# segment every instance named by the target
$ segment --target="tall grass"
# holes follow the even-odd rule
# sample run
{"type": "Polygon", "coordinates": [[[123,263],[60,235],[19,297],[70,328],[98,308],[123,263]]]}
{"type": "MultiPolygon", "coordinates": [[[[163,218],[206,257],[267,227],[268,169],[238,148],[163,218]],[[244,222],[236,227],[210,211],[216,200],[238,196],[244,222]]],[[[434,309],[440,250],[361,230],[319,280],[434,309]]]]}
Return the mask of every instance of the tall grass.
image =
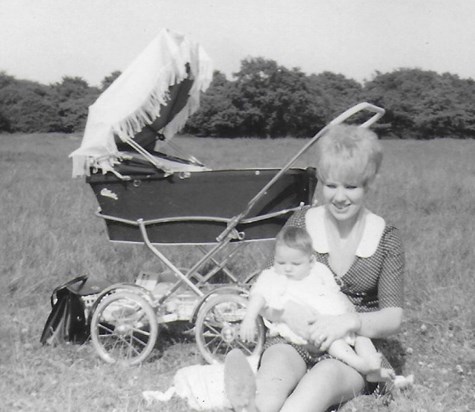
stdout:
{"type": "MultiPolygon", "coordinates": [[[[193,341],[174,337],[162,342],[151,360],[140,367],[127,369],[104,364],[95,354],[91,346],[41,347],[38,340],[49,310],[49,296],[53,288],[62,282],[80,274],[117,281],[131,280],[142,270],[156,270],[161,267],[144,247],[115,245],[107,241],[104,223],[93,215],[97,205],[92,193],[82,179],[71,179],[71,165],[67,155],[79,146],[80,140],[76,135],[0,135],[0,179],[2,190],[0,213],[2,225],[1,238],[0,289],[2,295],[0,317],[0,410],[51,411],[142,410],[187,411],[186,404],[178,398],[166,404],[147,406],[140,395],[143,390],[166,390],[177,367],[202,361],[193,341]]],[[[398,394],[391,403],[361,397],[347,404],[344,409],[350,411],[472,411],[474,406],[475,340],[475,260],[473,252],[475,234],[475,141],[446,140],[431,141],[384,141],[385,155],[382,172],[376,188],[370,199],[370,208],[400,228],[405,245],[407,262],[405,323],[402,332],[393,339],[395,360],[406,374],[413,373],[417,382],[412,391],[398,394]]],[[[213,168],[280,167],[306,142],[298,139],[261,140],[243,139],[205,139],[177,138],[178,144],[213,168]]],[[[168,251],[179,266],[189,265],[189,253],[168,251]]],[[[299,167],[313,166],[313,156],[311,150],[296,163],[299,167]]],[[[262,260],[269,252],[264,245],[257,257],[247,254],[243,260],[262,260]]]]}

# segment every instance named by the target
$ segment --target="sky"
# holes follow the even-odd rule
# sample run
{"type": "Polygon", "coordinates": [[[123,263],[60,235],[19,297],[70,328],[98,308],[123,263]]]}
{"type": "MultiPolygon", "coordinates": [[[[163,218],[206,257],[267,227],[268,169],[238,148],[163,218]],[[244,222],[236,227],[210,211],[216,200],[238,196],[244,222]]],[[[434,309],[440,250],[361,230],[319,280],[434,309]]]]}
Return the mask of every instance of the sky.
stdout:
{"type": "Polygon", "coordinates": [[[475,78],[475,0],[5,0],[0,0],[0,70],[19,79],[33,80],[45,84],[60,82],[63,76],[80,76],[92,86],[99,86],[104,77],[116,70],[123,71],[157,34],[163,27],[186,35],[201,44],[213,61],[214,68],[226,74],[229,80],[239,70],[241,61],[246,58],[261,57],[273,60],[289,69],[297,67],[307,74],[331,71],[359,81],[370,80],[377,71],[385,73],[400,68],[416,68],[456,74],[463,78],[475,78]]]}

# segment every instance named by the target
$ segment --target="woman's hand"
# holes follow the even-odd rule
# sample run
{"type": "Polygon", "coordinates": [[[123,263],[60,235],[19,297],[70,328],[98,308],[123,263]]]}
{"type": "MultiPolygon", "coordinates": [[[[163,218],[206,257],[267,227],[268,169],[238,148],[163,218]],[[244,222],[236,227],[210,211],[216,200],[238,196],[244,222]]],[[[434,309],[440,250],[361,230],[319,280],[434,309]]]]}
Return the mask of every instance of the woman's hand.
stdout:
{"type": "Polygon", "coordinates": [[[336,316],[328,315],[316,315],[315,319],[309,323],[310,336],[309,341],[322,351],[327,351],[330,346],[334,341],[342,338],[350,332],[353,332],[359,329],[360,321],[357,314],[353,313],[345,314],[336,316]]]}

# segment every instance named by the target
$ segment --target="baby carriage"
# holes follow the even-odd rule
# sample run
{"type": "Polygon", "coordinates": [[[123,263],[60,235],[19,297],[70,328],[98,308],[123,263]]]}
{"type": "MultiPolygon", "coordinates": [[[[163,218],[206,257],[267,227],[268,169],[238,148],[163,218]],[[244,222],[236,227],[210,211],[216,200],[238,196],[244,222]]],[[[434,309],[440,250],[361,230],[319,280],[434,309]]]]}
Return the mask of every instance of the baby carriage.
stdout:
{"type": "MultiPolygon", "coordinates": [[[[118,362],[131,365],[143,362],[152,352],[158,339],[160,327],[184,322],[194,325],[194,337],[204,359],[209,363],[220,362],[230,350],[237,347],[249,355],[260,353],[266,336],[262,319],[257,320],[257,335],[251,343],[239,339],[239,327],[245,313],[246,299],[254,274],[242,277],[229,269],[229,263],[243,244],[274,238],[292,212],[312,203],[316,184],[315,169],[291,168],[296,160],[313,145],[329,126],[342,122],[360,111],[371,111],[372,117],[360,126],[368,127],[380,118],[385,111],[368,103],[361,103],[340,115],[316,135],[281,169],[211,170],[192,157],[187,159],[156,150],[156,146],[162,146],[197,107],[193,102],[209,75],[200,63],[193,62],[190,57],[206,59],[200,48],[183,38],[166,31],[160,34],[155,45],[163,56],[163,46],[174,42],[187,51],[182,67],[184,71],[167,84],[166,100],[151,99],[154,117],[149,112],[142,122],[136,120],[108,129],[102,143],[96,139],[103,126],[107,106],[120,100],[120,94],[134,78],[134,71],[127,69],[90,109],[85,135],[81,148],[72,154],[76,175],[85,174],[87,183],[92,187],[100,207],[97,215],[105,220],[109,239],[113,241],[144,244],[167,269],[167,273],[140,273],[134,283],[116,283],[101,292],[90,309],[90,330],[92,343],[102,359],[110,363],[118,362]],[[202,249],[202,257],[185,270],[170,261],[160,248],[165,245],[187,244],[202,249]],[[214,281],[218,272],[224,280],[214,281]],[[94,144],[87,137],[93,134],[94,144]]],[[[143,71],[139,78],[144,81],[143,71]]]]}

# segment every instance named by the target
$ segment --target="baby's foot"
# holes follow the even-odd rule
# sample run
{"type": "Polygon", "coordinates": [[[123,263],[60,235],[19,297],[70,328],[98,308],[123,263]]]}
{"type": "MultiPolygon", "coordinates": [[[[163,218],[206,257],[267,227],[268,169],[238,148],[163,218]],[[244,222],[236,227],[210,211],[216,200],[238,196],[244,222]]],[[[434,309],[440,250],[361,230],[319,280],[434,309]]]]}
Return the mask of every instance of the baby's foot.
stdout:
{"type": "Polygon", "coordinates": [[[382,354],[378,352],[371,356],[366,359],[368,364],[368,374],[375,372],[376,372],[381,369],[382,359],[382,354]]]}
{"type": "Polygon", "coordinates": [[[414,381],[414,377],[412,374],[407,376],[399,375],[395,376],[393,380],[393,384],[396,389],[404,390],[409,388],[413,386],[414,381]]]}
{"type": "Polygon", "coordinates": [[[382,355],[380,352],[369,358],[368,361],[370,368],[371,368],[366,375],[366,380],[369,382],[386,382],[391,381],[396,377],[394,370],[391,368],[385,368],[381,367],[382,361],[382,355]]]}
{"type": "Polygon", "coordinates": [[[232,349],[227,355],[225,359],[224,374],[225,392],[235,412],[241,411],[252,412],[256,410],[254,404],[256,389],[255,376],[244,354],[238,349],[232,349]]]}
{"type": "Polygon", "coordinates": [[[390,368],[380,368],[376,371],[372,372],[367,375],[366,376],[366,380],[369,382],[389,382],[394,380],[396,376],[394,370],[390,368]]]}

